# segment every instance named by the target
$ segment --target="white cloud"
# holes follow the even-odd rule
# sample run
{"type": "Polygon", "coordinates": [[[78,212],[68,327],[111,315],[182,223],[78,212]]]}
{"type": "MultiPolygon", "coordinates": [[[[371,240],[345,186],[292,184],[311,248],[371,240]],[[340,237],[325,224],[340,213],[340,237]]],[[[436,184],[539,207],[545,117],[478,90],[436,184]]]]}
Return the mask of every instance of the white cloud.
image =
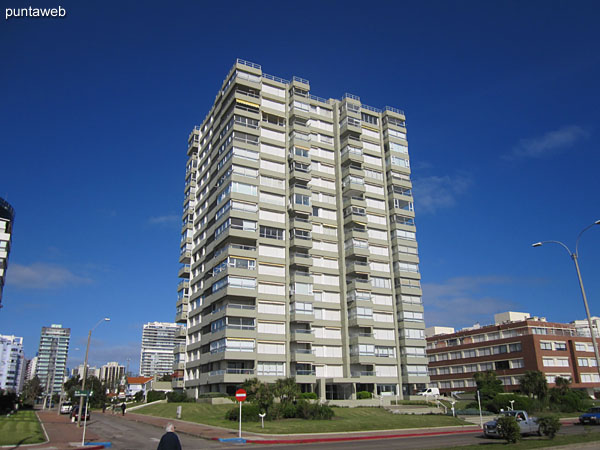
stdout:
{"type": "Polygon", "coordinates": [[[510,310],[521,308],[521,306],[512,301],[480,293],[493,285],[511,284],[515,281],[505,277],[459,277],[450,279],[442,283],[423,283],[423,293],[426,321],[427,326],[443,326],[462,327],[480,323],[484,324],[491,323],[494,314],[510,310]]]}
{"type": "Polygon", "coordinates": [[[77,275],[66,268],[55,264],[39,263],[33,263],[29,266],[18,264],[10,264],[7,271],[6,282],[10,285],[20,288],[37,289],[48,289],[59,288],[72,285],[88,284],[92,282],[91,279],[77,275]]]}
{"type": "Polygon", "coordinates": [[[176,215],[165,215],[161,216],[157,216],[151,217],[148,220],[148,224],[153,225],[169,225],[174,223],[178,223],[181,219],[181,217],[176,215]]]}
{"type": "MultiPolygon", "coordinates": [[[[109,344],[103,340],[97,340],[92,338],[88,359],[88,363],[92,366],[99,368],[109,362],[115,361],[127,367],[127,359],[129,359],[129,368],[133,373],[137,373],[139,369],[140,347],[140,343],[130,342],[117,345],[113,345],[109,344]]],[[[76,346],[73,342],[69,351],[68,367],[74,367],[83,364],[87,340],[82,338],[76,346]]]]}
{"type": "Polygon", "coordinates": [[[446,175],[444,176],[430,176],[422,178],[418,178],[413,181],[413,187],[416,206],[419,213],[433,213],[439,209],[448,208],[455,206],[457,202],[457,197],[466,192],[473,182],[467,175],[460,175],[452,176],[446,175]]]}
{"type": "Polygon", "coordinates": [[[574,145],[576,142],[589,137],[590,133],[586,130],[579,126],[569,125],[546,133],[541,136],[525,139],[521,139],[510,154],[504,156],[504,158],[510,160],[532,158],[541,158],[559,153],[574,145]]]}

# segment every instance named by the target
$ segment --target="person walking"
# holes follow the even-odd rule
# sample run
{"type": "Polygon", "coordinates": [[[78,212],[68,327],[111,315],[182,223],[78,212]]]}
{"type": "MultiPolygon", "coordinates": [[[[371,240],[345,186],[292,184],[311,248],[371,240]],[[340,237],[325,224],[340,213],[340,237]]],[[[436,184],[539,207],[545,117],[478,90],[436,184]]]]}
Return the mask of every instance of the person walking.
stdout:
{"type": "Polygon", "coordinates": [[[166,433],[162,436],[158,446],[156,450],[182,450],[182,448],[178,437],[176,433],[174,432],[175,430],[173,423],[168,423],[166,427],[166,433]]]}
{"type": "Polygon", "coordinates": [[[122,414],[124,417],[126,409],[126,404],[124,401],[121,406],[122,414]]]}

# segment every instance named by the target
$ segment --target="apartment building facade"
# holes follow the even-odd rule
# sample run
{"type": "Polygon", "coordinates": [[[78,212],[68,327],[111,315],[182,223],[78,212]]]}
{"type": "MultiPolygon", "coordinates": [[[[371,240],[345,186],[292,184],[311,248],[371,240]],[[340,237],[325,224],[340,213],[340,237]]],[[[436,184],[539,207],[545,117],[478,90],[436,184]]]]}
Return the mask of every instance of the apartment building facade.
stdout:
{"type": "Polygon", "coordinates": [[[36,374],[39,378],[44,389],[44,395],[48,397],[54,394],[60,394],[63,382],[66,375],[66,369],[70,336],[70,328],[64,328],[59,324],[53,324],[49,327],[43,327],[41,333],[36,370],[36,374]]]}
{"type": "Polygon", "coordinates": [[[572,379],[571,387],[577,389],[585,389],[591,394],[600,389],[600,379],[591,338],[580,335],[574,325],[548,322],[543,318],[530,316],[526,313],[510,313],[496,314],[495,324],[482,327],[475,327],[454,332],[452,328],[438,329],[434,327],[426,329],[427,339],[427,353],[429,361],[429,372],[432,387],[438,387],[441,393],[449,394],[453,391],[476,391],[476,386],[473,377],[476,372],[494,370],[506,391],[519,391],[519,378],[527,371],[540,371],[544,373],[551,388],[557,376],[572,379]]]}
{"type": "Polygon", "coordinates": [[[172,374],[174,361],[175,337],[181,325],[175,323],[157,322],[151,322],[143,325],[141,352],[140,357],[140,375],[146,377],[151,377],[158,375],[172,374]]]}
{"type": "Polygon", "coordinates": [[[102,382],[106,383],[108,387],[112,389],[118,387],[124,379],[125,373],[125,367],[117,362],[109,362],[100,368],[100,374],[99,378],[102,382]]]}
{"type": "Polygon", "coordinates": [[[20,393],[24,383],[25,377],[26,366],[23,349],[23,338],[12,335],[0,335],[0,389],[20,393]]]}
{"type": "Polygon", "coordinates": [[[367,390],[379,395],[409,396],[428,384],[418,253],[404,112],[394,108],[379,109],[363,104],[358,96],[347,94],[340,100],[312,96],[309,81],[297,77],[287,80],[263,73],[260,65],[238,59],[227,76],[203,124],[194,128],[189,136],[182,234],[176,322],[186,324],[187,341],[178,366],[184,375],[184,386],[190,395],[213,391],[232,393],[247,378],[256,377],[265,382],[293,375],[303,391],[316,391],[321,398],[352,399],[358,391],[367,390]]]}
{"type": "Polygon", "coordinates": [[[8,263],[8,257],[10,252],[12,231],[14,219],[14,209],[7,201],[0,197],[0,309],[2,306],[2,295],[8,263]]]}

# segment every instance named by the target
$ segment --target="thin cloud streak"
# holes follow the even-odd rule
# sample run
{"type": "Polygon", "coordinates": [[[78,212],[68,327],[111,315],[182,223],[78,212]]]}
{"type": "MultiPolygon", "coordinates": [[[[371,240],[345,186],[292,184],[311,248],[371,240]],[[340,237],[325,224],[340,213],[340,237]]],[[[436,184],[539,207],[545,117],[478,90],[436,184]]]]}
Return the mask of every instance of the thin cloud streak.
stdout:
{"type": "Polygon", "coordinates": [[[554,155],[562,152],[571,147],[577,142],[589,137],[591,133],[579,126],[572,125],[562,127],[557,130],[548,132],[538,137],[525,139],[521,139],[513,149],[510,154],[504,155],[504,159],[510,160],[521,159],[538,159],[554,155]]]}
{"type": "Polygon", "coordinates": [[[14,263],[10,265],[7,272],[7,284],[18,288],[27,289],[53,289],[77,285],[92,283],[93,279],[77,275],[67,268],[56,264],[38,263],[33,263],[28,266],[14,263]]]}
{"type": "Polygon", "coordinates": [[[151,225],[168,225],[176,223],[180,220],[181,220],[181,217],[176,215],[162,215],[164,216],[160,216],[150,217],[147,222],[151,225]]]}
{"type": "Polygon", "coordinates": [[[460,175],[452,176],[447,175],[443,176],[432,176],[415,179],[413,183],[413,187],[415,200],[419,214],[430,213],[434,213],[438,210],[441,209],[454,207],[457,203],[457,197],[465,193],[472,184],[471,178],[465,175],[460,175]]]}
{"type": "Polygon", "coordinates": [[[486,277],[459,277],[450,279],[443,283],[423,283],[423,292],[426,320],[427,326],[445,326],[460,327],[467,326],[477,323],[491,323],[494,314],[501,312],[522,308],[519,304],[509,300],[488,296],[481,292],[491,285],[512,284],[516,281],[507,277],[490,276],[486,277]]]}

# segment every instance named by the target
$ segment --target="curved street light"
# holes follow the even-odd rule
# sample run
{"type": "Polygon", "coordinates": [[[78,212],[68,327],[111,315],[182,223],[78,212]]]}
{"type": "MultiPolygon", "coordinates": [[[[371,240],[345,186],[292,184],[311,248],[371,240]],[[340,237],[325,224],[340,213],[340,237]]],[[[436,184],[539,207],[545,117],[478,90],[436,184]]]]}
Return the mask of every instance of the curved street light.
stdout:
{"type": "Polygon", "coordinates": [[[547,243],[553,243],[562,246],[567,252],[574,262],[583,300],[590,332],[590,334],[594,351],[596,360],[596,366],[600,377],[600,356],[591,318],[589,308],[583,283],[578,262],[578,245],[581,237],[584,232],[596,225],[600,225],[600,220],[596,220],[593,224],[589,225],[580,232],[577,238],[575,246],[575,250],[573,253],[563,242],[551,240],[549,241],[542,241],[532,244],[532,247],[539,247],[547,243]]]}
{"type": "MultiPolygon", "coordinates": [[[[89,351],[91,337],[92,331],[104,321],[110,321],[110,318],[106,317],[99,321],[89,330],[86,351],[83,372],[82,391],[84,391],[86,382],[87,374],[88,355],[89,351]]],[[[81,419],[83,404],[83,396],[80,396],[79,408],[78,415],[77,423],[77,427],[81,427],[81,419]]],[[[86,415],[87,417],[87,410],[86,415]]]]}

